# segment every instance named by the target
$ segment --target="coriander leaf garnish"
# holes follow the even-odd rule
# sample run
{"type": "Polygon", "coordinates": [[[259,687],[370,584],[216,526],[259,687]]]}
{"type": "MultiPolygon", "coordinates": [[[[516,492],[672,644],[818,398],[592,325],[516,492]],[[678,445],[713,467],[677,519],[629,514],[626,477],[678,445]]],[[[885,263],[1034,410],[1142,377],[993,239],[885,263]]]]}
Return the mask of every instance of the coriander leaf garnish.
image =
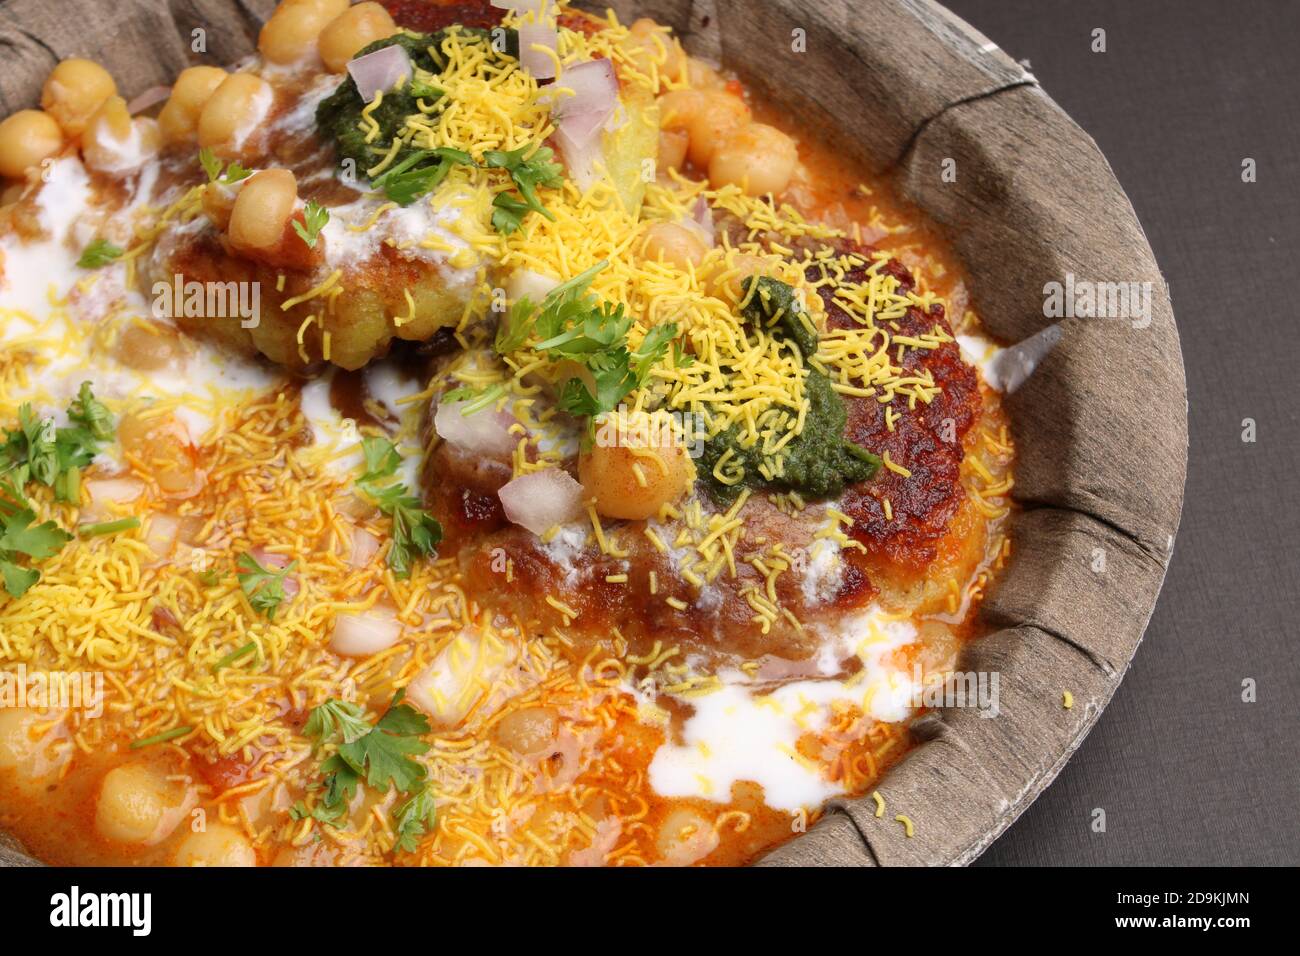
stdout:
{"type": "Polygon", "coordinates": [[[510,151],[487,151],[482,155],[486,167],[506,170],[523,197],[527,208],[537,212],[554,221],[554,215],[543,206],[536,192],[538,186],[558,188],[563,184],[563,167],[554,161],[553,151],[548,147],[538,147],[534,152],[532,143],[510,151]],[[531,152],[531,158],[525,160],[524,156],[531,152]]]}
{"type": "MultiPolygon", "coordinates": [[[[89,382],[83,382],[77,397],[68,405],[67,414],[72,426],[56,429],[52,418],[37,419],[29,403],[19,408],[19,428],[6,433],[0,447],[0,467],[21,487],[29,480],[34,480],[60,491],[59,481],[71,471],[88,465],[101,448],[113,435],[112,417],[105,406],[94,397],[89,382]]],[[[60,494],[58,499],[75,502],[75,499],[60,494]]]]}
{"type": "Polygon", "coordinates": [[[232,184],[249,177],[253,174],[253,171],[245,167],[237,161],[232,161],[227,167],[224,175],[221,181],[227,184],[232,184]]]}
{"type": "Polygon", "coordinates": [[[40,579],[40,572],[34,569],[23,567],[15,563],[11,559],[0,557],[0,574],[2,574],[6,590],[12,597],[20,597],[40,579]]]}
{"type": "Polygon", "coordinates": [[[432,829],[436,821],[436,804],[433,796],[427,786],[422,788],[396,809],[393,814],[393,824],[397,839],[395,849],[407,852],[414,852],[418,845],[419,839],[432,829]]]}
{"type": "Polygon", "coordinates": [[[35,524],[37,516],[17,490],[11,486],[4,490],[14,498],[0,498],[0,572],[4,579],[6,589],[11,596],[20,597],[39,580],[40,571],[17,563],[22,558],[38,562],[57,553],[72,536],[51,521],[35,524]]]}
{"type": "Polygon", "coordinates": [[[52,418],[38,418],[29,403],[20,406],[18,428],[4,432],[0,447],[0,572],[9,595],[19,598],[39,580],[39,570],[19,564],[20,560],[40,561],[55,555],[72,536],[52,521],[36,524],[37,515],[26,499],[25,486],[32,481],[51,487],[57,500],[75,504],[79,501],[80,469],[89,464],[105,442],[112,438],[112,418],[106,407],[95,398],[87,381],[66,410],[71,426],[57,429],[52,418]]]}
{"type": "Polygon", "coordinates": [[[0,542],[0,553],[19,553],[35,560],[42,560],[55,555],[72,536],[60,528],[52,521],[34,524],[37,516],[30,508],[20,507],[9,510],[0,506],[0,542]]]}
{"type": "Polygon", "coordinates": [[[48,485],[52,484],[59,472],[59,460],[57,446],[57,432],[52,418],[37,419],[29,402],[19,408],[19,430],[8,433],[5,444],[5,457],[20,469],[16,479],[20,485],[32,480],[48,485]]]}
{"type": "Polygon", "coordinates": [[[202,147],[199,152],[199,161],[207,176],[210,183],[218,182],[229,185],[242,180],[252,175],[252,170],[245,167],[237,161],[233,161],[226,165],[224,173],[221,159],[208,147],[202,147]]]}
{"type": "Polygon", "coordinates": [[[306,203],[304,211],[304,223],[292,219],[292,224],[295,231],[303,240],[309,248],[315,248],[321,231],[328,222],[330,217],[329,211],[313,200],[306,203]]]}
{"type": "Polygon", "coordinates": [[[254,610],[261,612],[270,620],[274,620],[275,612],[285,599],[284,580],[297,564],[296,559],[284,568],[278,570],[265,567],[250,553],[242,552],[236,560],[237,575],[240,585],[254,610]]]}
{"type": "Polygon", "coordinates": [[[111,441],[113,437],[112,417],[106,406],[94,397],[89,381],[81,383],[78,395],[69,405],[67,413],[69,419],[86,430],[93,439],[104,442],[111,441]]]}
{"type": "Polygon", "coordinates": [[[422,502],[401,483],[380,484],[394,476],[401,462],[401,457],[393,443],[383,438],[367,438],[361,443],[367,469],[358,480],[357,486],[384,514],[392,519],[392,540],[387,556],[387,563],[397,577],[408,577],[413,563],[416,558],[433,556],[442,537],[442,527],[436,519],[421,507],[422,502]]]}
{"type": "Polygon", "coordinates": [[[509,235],[521,228],[523,219],[529,210],[528,204],[507,192],[502,192],[495,197],[492,204],[493,208],[491,222],[494,229],[504,235],[509,235]]]}
{"type": "Polygon", "coordinates": [[[337,744],[336,752],[320,765],[324,775],[320,802],[310,812],[300,802],[290,812],[295,820],[310,816],[329,825],[338,825],[361,782],[382,794],[391,788],[414,795],[399,807],[395,816],[399,848],[411,851],[434,818],[433,798],[426,785],[427,768],[413,758],[427,752],[430,746],[419,738],[431,731],[427,717],[401,701],[405,692],[398,691],[385,714],[372,727],[357,704],[330,699],[312,710],[303,731],[320,745],[337,744]]]}
{"type": "Polygon", "coordinates": [[[321,742],[341,734],[344,743],[357,740],[369,733],[373,728],[364,718],[363,710],[356,704],[333,699],[329,699],[311,711],[304,729],[305,735],[318,738],[321,742]]]}
{"type": "Polygon", "coordinates": [[[199,152],[198,156],[200,164],[207,176],[209,182],[214,182],[221,174],[223,164],[210,147],[202,147],[199,152]]]}
{"type": "Polygon", "coordinates": [[[416,151],[391,167],[372,181],[372,185],[383,190],[387,197],[403,206],[410,205],[418,198],[434,190],[444,179],[455,164],[475,166],[473,158],[469,153],[451,148],[442,147],[436,149],[416,151]]]}
{"type": "Polygon", "coordinates": [[[55,491],[56,500],[76,504],[79,500],[80,470],[90,464],[104,442],[112,441],[113,433],[112,417],[107,408],[93,396],[89,382],[83,382],[77,398],[68,406],[67,413],[72,426],[56,430],[56,446],[60,471],[52,485],[55,491]]]}
{"type": "Polygon", "coordinates": [[[442,537],[441,524],[421,507],[421,501],[408,493],[406,487],[400,483],[380,489],[365,487],[365,491],[382,513],[390,517],[393,523],[392,540],[387,557],[387,564],[398,578],[408,577],[415,558],[433,556],[442,537]]]}
{"type": "Polygon", "coordinates": [[[93,241],[85,248],[77,261],[77,265],[82,268],[93,269],[105,266],[119,259],[124,253],[123,249],[104,239],[100,238],[93,241]]]}
{"type": "Polygon", "coordinates": [[[367,483],[394,476],[401,464],[402,458],[395,445],[384,438],[367,436],[362,439],[362,448],[366,469],[358,481],[362,483],[367,483]]]}
{"type": "Polygon", "coordinates": [[[556,361],[571,360],[586,369],[588,380],[574,376],[561,383],[559,407],[573,415],[592,416],[613,410],[629,393],[643,385],[655,365],[663,359],[678,330],[674,323],[653,327],[634,351],[628,347],[627,335],[634,323],[623,307],[599,302],[587,293],[594,278],[608,263],[603,261],[553,289],[536,311],[525,297],[514,305],[498,332],[495,349],[503,355],[521,348],[533,335],[541,339],[531,347],[556,361]]]}

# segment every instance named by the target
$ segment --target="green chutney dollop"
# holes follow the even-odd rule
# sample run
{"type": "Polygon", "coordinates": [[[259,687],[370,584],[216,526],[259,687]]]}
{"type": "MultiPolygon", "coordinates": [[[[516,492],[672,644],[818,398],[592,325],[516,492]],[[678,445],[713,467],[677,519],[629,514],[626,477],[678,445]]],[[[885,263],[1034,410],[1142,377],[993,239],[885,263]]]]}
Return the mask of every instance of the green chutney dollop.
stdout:
{"type": "Polygon", "coordinates": [[[828,377],[807,361],[817,351],[818,335],[805,315],[794,288],[774,278],[758,276],[744,280],[742,319],[752,326],[766,330],[796,350],[805,368],[804,390],[810,402],[802,431],[785,445],[783,474],[767,479],[758,467],[764,459],[761,440],[748,449],[741,444],[739,427],[734,425],[706,440],[697,471],[716,500],[734,502],[743,487],[794,491],[806,499],[836,498],[848,484],[872,479],[882,463],[880,457],[843,437],[847,419],[847,408],[828,377]],[[717,480],[713,470],[730,449],[732,453],[725,463],[724,470],[743,468],[743,478],[732,485],[717,480]]]}
{"type": "MultiPolygon", "coordinates": [[[[499,57],[518,59],[518,33],[512,29],[489,30],[455,25],[430,34],[402,32],[369,44],[357,53],[359,57],[396,44],[406,50],[414,69],[413,77],[401,89],[384,91],[382,101],[369,115],[380,127],[380,135],[367,144],[361,113],[366,106],[351,76],[345,77],[336,90],[317,106],[316,123],[321,136],[335,144],[340,160],[352,160],[361,175],[377,160],[376,148],[386,150],[401,131],[408,116],[419,112],[419,99],[430,105],[444,94],[435,81],[447,64],[441,52],[442,45],[451,30],[458,30],[462,37],[482,37],[499,57]]],[[[416,151],[417,147],[404,143],[393,161],[394,166],[416,151]]]]}

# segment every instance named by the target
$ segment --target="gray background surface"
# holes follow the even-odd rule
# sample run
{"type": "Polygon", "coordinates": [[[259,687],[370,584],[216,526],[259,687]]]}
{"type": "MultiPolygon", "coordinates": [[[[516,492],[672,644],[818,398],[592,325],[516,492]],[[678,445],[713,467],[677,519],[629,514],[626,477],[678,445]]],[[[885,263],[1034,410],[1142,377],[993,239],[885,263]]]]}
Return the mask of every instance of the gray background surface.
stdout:
{"type": "Polygon", "coordinates": [[[1098,142],[1135,206],[1169,285],[1186,360],[1190,423],[1189,471],[1182,524],[1168,577],[1143,645],[1109,709],[1057,780],[979,861],[981,865],[1062,864],[1300,864],[1300,662],[1300,414],[1297,410],[1300,308],[1300,0],[943,0],[1015,58],[1025,58],[1046,91],[1098,142]],[[1256,159],[1258,182],[1242,183],[1242,161],[1256,159]],[[1107,52],[1092,53],[1092,30],[1106,29],[1107,52]],[[1106,811],[1106,833],[1094,833],[1090,825],[1095,807],[1106,811]],[[1242,681],[1256,681],[1258,702],[1242,703],[1242,681]],[[1257,442],[1243,443],[1243,419],[1256,421],[1257,442]]]}

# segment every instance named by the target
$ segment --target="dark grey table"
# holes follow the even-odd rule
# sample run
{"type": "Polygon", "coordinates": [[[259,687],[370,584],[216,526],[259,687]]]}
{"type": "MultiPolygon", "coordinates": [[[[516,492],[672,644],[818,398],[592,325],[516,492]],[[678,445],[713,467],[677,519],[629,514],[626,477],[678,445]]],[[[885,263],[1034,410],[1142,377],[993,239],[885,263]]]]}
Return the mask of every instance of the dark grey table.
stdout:
{"type": "Polygon", "coordinates": [[[948,6],[1017,58],[1027,59],[1042,86],[1098,143],[1136,207],[1171,290],[1187,370],[1191,444],[1185,508],[1169,575],[1144,642],[1110,707],[1060,777],[978,862],[983,865],[1060,864],[1300,864],[1300,620],[1300,274],[1300,0],[946,0],[948,6]],[[1091,829],[1095,807],[1106,810],[1106,832],[1091,829]],[[1242,182],[1244,160],[1254,159],[1256,182],[1242,182]],[[1092,52],[1097,28],[1105,30],[1105,53],[1092,52]],[[1246,681],[1254,681],[1256,702],[1243,701],[1246,681]],[[1253,421],[1255,441],[1242,440],[1253,421]]]}

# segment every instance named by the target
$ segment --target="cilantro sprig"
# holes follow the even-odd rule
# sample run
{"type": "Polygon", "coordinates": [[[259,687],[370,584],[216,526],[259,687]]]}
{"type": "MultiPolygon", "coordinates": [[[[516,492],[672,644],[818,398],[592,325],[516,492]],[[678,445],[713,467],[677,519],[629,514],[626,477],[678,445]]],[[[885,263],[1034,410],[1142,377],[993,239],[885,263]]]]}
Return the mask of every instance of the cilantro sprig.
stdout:
{"type": "Polygon", "coordinates": [[[435,149],[420,150],[411,154],[374,179],[371,185],[383,190],[387,198],[404,206],[409,205],[422,196],[437,188],[456,164],[475,166],[472,154],[459,150],[443,147],[435,149]]]}
{"type": "Polygon", "coordinates": [[[527,203],[517,198],[507,191],[495,195],[492,205],[493,209],[491,219],[493,228],[504,235],[509,235],[521,228],[523,220],[529,210],[527,203]]]}
{"type": "Polygon", "coordinates": [[[243,552],[236,559],[236,575],[243,591],[253,609],[265,615],[272,622],[276,612],[285,599],[284,580],[297,566],[296,560],[281,569],[264,567],[250,552],[243,552]]]}
{"type": "Polygon", "coordinates": [[[335,745],[335,752],[322,763],[321,798],[310,811],[300,802],[290,812],[296,820],[309,816],[329,825],[338,827],[361,783],[383,795],[392,787],[409,798],[395,809],[393,818],[398,850],[414,851],[420,838],[435,822],[435,802],[427,783],[427,768],[414,758],[427,752],[430,746],[420,738],[431,730],[427,717],[402,701],[405,691],[397,691],[384,715],[372,726],[359,705],[331,698],[311,711],[303,733],[316,739],[317,746],[335,745]]]}
{"type": "Polygon", "coordinates": [[[483,153],[485,167],[502,169],[508,172],[523,201],[503,192],[494,199],[493,227],[505,234],[510,234],[519,228],[526,213],[532,210],[551,220],[556,218],[541,202],[537,194],[537,187],[559,188],[563,183],[563,167],[554,161],[553,150],[544,146],[534,149],[531,143],[513,150],[507,151],[492,150],[483,153]]]}
{"type": "Polygon", "coordinates": [[[421,501],[410,493],[405,484],[391,481],[403,460],[393,443],[381,437],[365,437],[361,443],[366,469],[357,482],[358,489],[377,506],[381,512],[392,519],[392,540],[387,556],[387,564],[398,578],[408,577],[413,563],[417,558],[434,556],[442,537],[442,527],[436,519],[421,507],[421,501]]]}
{"type": "Polygon", "coordinates": [[[653,327],[635,348],[630,347],[627,335],[634,323],[622,304],[611,306],[588,294],[592,281],[609,263],[602,261],[552,290],[538,308],[525,296],[514,305],[498,331],[495,348],[501,355],[516,351],[532,339],[538,340],[531,347],[556,362],[571,360],[587,372],[585,377],[571,376],[560,387],[559,406],[568,413],[581,416],[594,416],[614,410],[628,394],[644,384],[654,366],[664,358],[678,331],[674,322],[653,327]]]}
{"type": "Polygon", "coordinates": [[[199,161],[207,176],[210,183],[218,183],[229,185],[240,181],[252,175],[252,171],[235,160],[224,166],[221,160],[210,147],[203,147],[199,152],[199,161]]]}
{"type": "Polygon", "coordinates": [[[53,418],[39,418],[27,402],[19,407],[18,428],[5,431],[0,446],[0,569],[8,594],[18,598],[39,580],[39,571],[20,562],[41,561],[56,554],[72,536],[52,521],[36,524],[36,514],[26,496],[26,486],[33,482],[52,488],[56,501],[78,504],[80,493],[80,472],[113,437],[112,413],[95,398],[89,382],[84,382],[67,408],[68,426],[56,427],[53,418]]]}
{"type": "Polygon", "coordinates": [[[432,829],[436,821],[436,804],[431,790],[425,785],[394,811],[393,818],[394,829],[397,836],[396,848],[406,852],[414,852],[418,845],[419,839],[432,829]]]}
{"type": "Polygon", "coordinates": [[[2,488],[4,493],[0,498],[0,575],[9,594],[14,597],[20,597],[40,579],[40,570],[19,564],[22,557],[34,561],[40,561],[57,554],[72,537],[51,520],[36,525],[37,516],[20,489],[7,477],[2,488]]]}
{"type": "Polygon", "coordinates": [[[89,269],[96,269],[108,265],[120,258],[124,253],[124,249],[102,238],[98,238],[87,245],[77,260],[77,265],[82,268],[89,269]]]}
{"type": "Polygon", "coordinates": [[[309,248],[315,248],[321,231],[330,219],[329,211],[312,199],[305,204],[304,215],[304,222],[299,222],[296,218],[292,222],[293,228],[309,248]]]}

